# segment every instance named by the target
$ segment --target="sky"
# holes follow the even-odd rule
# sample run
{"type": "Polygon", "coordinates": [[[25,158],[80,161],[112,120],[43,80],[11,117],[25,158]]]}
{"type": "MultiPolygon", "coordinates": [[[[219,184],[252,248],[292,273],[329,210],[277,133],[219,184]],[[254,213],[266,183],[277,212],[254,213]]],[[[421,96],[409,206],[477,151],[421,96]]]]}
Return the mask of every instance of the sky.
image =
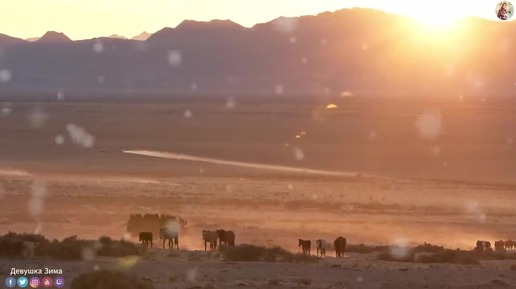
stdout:
{"type": "Polygon", "coordinates": [[[380,0],[86,0],[2,0],[2,17],[0,17],[0,33],[21,38],[38,37],[49,31],[62,32],[74,40],[105,36],[116,34],[128,37],[132,37],[144,31],[152,33],[166,27],[175,27],[185,19],[203,21],[215,19],[228,19],[250,28],[255,24],[269,21],[281,16],[313,15],[323,12],[353,7],[374,8],[394,13],[413,16],[432,24],[440,24],[444,21],[454,20],[458,17],[475,16],[496,20],[495,7],[499,1],[487,0],[380,0]]]}

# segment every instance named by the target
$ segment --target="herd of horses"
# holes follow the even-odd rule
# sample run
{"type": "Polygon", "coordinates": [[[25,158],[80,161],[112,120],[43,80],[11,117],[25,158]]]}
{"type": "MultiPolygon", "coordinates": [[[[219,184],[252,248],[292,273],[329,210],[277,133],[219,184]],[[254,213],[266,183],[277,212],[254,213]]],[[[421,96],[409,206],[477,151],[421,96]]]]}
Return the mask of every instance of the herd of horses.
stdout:
{"type": "MultiPolygon", "coordinates": [[[[347,239],[341,236],[340,236],[335,239],[333,243],[335,251],[335,257],[338,258],[344,257],[344,255],[347,243],[347,239]]],[[[323,239],[319,239],[315,241],[316,247],[316,255],[319,257],[326,257],[326,250],[328,246],[328,242],[323,239]]],[[[311,249],[312,241],[308,240],[299,239],[298,246],[302,248],[303,254],[307,255],[311,255],[311,249]]]]}
{"type": "MultiPolygon", "coordinates": [[[[153,240],[155,235],[159,233],[159,239],[162,240],[162,246],[165,250],[168,243],[168,249],[175,249],[179,250],[179,231],[185,231],[187,222],[183,219],[175,216],[154,214],[132,214],[127,225],[128,232],[139,235],[139,240],[144,246],[153,248],[153,240]]],[[[219,245],[235,246],[235,232],[228,230],[220,229],[218,230],[202,230],[202,238],[204,242],[205,251],[208,251],[208,244],[210,250],[216,250],[219,245]]],[[[512,251],[516,251],[516,241],[512,240],[500,240],[494,242],[494,250],[498,252],[512,251]]],[[[346,248],[347,240],[343,237],[339,237],[334,240],[333,244],[336,258],[343,257],[346,248]]],[[[329,244],[325,239],[319,239],[314,242],[317,250],[316,256],[326,257],[326,250],[329,244]]],[[[312,242],[308,240],[299,239],[299,248],[300,246],[304,255],[311,255],[312,242]]],[[[477,240],[475,251],[493,251],[491,242],[477,240]]]]}
{"type": "MultiPolygon", "coordinates": [[[[202,233],[202,238],[204,242],[206,252],[208,243],[210,250],[216,250],[218,245],[235,246],[235,232],[228,230],[220,229],[215,231],[203,230],[202,233]]],[[[162,247],[166,250],[166,245],[168,241],[168,249],[175,249],[179,250],[179,232],[176,230],[165,228],[161,228],[159,231],[159,238],[163,243],[162,247]]],[[[139,232],[139,240],[144,246],[153,248],[153,243],[154,235],[151,231],[139,232]]]]}
{"type": "MultiPolygon", "coordinates": [[[[512,240],[500,240],[494,242],[495,251],[499,252],[510,251],[515,251],[516,249],[516,241],[512,240]]],[[[476,243],[475,251],[491,251],[493,250],[491,244],[491,242],[478,240],[476,243]]]]}
{"type": "MultiPolygon", "coordinates": [[[[230,230],[218,229],[220,230],[202,230],[202,238],[204,242],[204,250],[207,251],[209,246],[210,251],[216,250],[219,245],[235,246],[235,239],[236,237],[234,232],[230,230]]],[[[163,249],[167,249],[167,241],[168,243],[168,249],[175,249],[179,250],[179,232],[165,228],[161,228],[159,232],[159,239],[163,241],[162,245],[163,249]]],[[[339,258],[344,256],[347,243],[347,239],[341,236],[334,240],[333,244],[335,251],[335,256],[339,258]]],[[[152,248],[154,236],[152,232],[145,231],[139,233],[139,240],[144,246],[152,248]]],[[[328,246],[328,242],[323,239],[317,239],[316,242],[317,257],[326,257],[326,250],[328,246]]],[[[299,239],[299,248],[300,246],[304,255],[311,255],[312,242],[308,240],[299,239]]]]}

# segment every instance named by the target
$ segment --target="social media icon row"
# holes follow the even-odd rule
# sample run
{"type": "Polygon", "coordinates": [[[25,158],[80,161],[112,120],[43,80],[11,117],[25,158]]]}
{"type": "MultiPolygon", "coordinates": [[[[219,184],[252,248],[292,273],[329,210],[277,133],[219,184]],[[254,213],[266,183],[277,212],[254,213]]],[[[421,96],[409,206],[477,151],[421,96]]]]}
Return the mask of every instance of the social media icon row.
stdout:
{"type": "Polygon", "coordinates": [[[64,278],[60,277],[53,279],[50,277],[45,277],[41,278],[35,277],[30,278],[30,280],[26,277],[20,277],[17,279],[13,277],[8,277],[5,282],[6,288],[15,288],[17,284],[17,286],[21,288],[27,288],[25,287],[36,288],[42,287],[45,288],[50,288],[53,286],[57,288],[63,288],[65,283],[64,278]]]}

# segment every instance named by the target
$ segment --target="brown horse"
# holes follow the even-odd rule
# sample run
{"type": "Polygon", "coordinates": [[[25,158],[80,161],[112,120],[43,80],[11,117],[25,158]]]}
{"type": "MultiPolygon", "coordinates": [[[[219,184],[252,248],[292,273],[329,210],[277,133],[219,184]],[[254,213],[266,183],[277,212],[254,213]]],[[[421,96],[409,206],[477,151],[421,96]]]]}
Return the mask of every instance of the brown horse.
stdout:
{"type": "Polygon", "coordinates": [[[346,248],[347,242],[346,238],[340,236],[336,240],[335,238],[334,244],[336,256],[336,258],[344,257],[345,250],[346,248]]]}
{"type": "Polygon", "coordinates": [[[495,246],[495,250],[499,252],[502,252],[506,250],[505,243],[503,240],[498,240],[500,241],[495,241],[494,246],[495,246]]]}
{"type": "Polygon", "coordinates": [[[144,246],[148,247],[150,243],[150,246],[152,249],[153,245],[153,236],[152,232],[140,232],[139,235],[139,240],[144,246]]]}
{"type": "Polygon", "coordinates": [[[299,239],[299,247],[302,247],[303,254],[308,255],[310,255],[311,246],[311,242],[312,241],[308,240],[299,239]]]}
{"type": "Polygon", "coordinates": [[[221,229],[220,230],[216,230],[218,236],[219,242],[220,245],[224,244],[228,246],[235,246],[235,233],[232,231],[228,231],[221,229]]]}
{"type": "Polygon", "coordinates": [[[205,252],[207,249],[207,244],[208,242],[210,246],[210,250],[216,250],[217,247],[218,235],[216,231],[203,230],[202,232],[202,236],[205,246],[205,252]]]}

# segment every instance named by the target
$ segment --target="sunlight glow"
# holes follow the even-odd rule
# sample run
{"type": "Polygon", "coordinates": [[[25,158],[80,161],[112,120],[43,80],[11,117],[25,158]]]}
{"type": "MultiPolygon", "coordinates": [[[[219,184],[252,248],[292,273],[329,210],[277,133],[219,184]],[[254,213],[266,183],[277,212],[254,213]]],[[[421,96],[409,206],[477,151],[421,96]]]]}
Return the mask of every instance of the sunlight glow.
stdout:
{"type": "MultiPolygon", "coordinates": [[[[165,27],[175,27],[185,19],[204,21],[215,19],[228,19],[247,27],[272,20],[281,16],[292,17],[304,15],[314,15],[322,12],[354,7],[378,9],[386,12],[414,17],[428,27],[446,27],[461,17],[476,16],[496,21],[495,9],[496,1],[485,0],[473,1],[460,0],[448,1],[439,1],[421,0],[417,1],[395,0],[327,0],[323,1],[307,0],[249,0],[245,1],[237,0],[179,0],[175,1],[161,0],[146,1],[140,0],[112,0],[108,1],[98,0],[85,1],[73,0],[25,0],[21,1],[7,1],[2,7],[4,14],[0,19],[1,33],[23,38],[42,36],[47,31],[61,31],[74,40],[118,34],[127,37],[132,37],[144,31],[153,33],[165,27]]],[[[290,30],[295,28],[295,21],[284,19],[280,23],[280,28],[290,30]]]]}

